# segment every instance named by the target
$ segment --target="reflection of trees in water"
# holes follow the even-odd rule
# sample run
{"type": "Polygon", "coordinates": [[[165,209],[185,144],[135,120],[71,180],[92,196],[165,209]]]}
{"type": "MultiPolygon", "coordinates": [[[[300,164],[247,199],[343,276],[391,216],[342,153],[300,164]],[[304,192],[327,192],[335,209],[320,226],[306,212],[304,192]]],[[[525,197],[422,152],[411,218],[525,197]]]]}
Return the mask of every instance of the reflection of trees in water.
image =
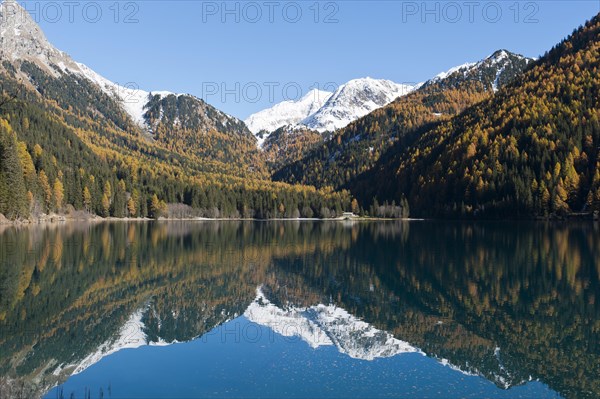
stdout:
{"type": "Polygon", "coordinates": [[[447,358],[467,370],[478,370],[502,387],[505,382],[516,383],[537,377],[568,396],[595,396],[599,393],[600,351],[598,338],[600,310],[596,302],[599,291],[600,237],[596,225],[510,224],[474,224],[428,223],[411,223],[408,239],[376,238],[367,231],[362,232],[351,249],[333,255],[334,262],[324,260],[317,263],[322,267],[312,269],[306,264],[292,264],[282,261],[279,269],[285,275],[280,279],[289,285],[289,275],[293,275],[301,297],[306,297],[306,286],[321,294],[321,300],[331,298],[352,313],[439,357],[447,358]]]}
{"type": "Polygon", "coordinates": [[[197,223],[174,222],[53,226],[3,230],[0,243],[0,350],[8,361],[0,365],[1,374],[44,388],[67,376],[54,377],[50,374],[60,363],[74,364],[115,334],[135,310],[147,303],[151,304],[143,319],[149,340],[186,341],[202,334],[243,310],[254,297],[256,287],[262,283],[273,302],[283,307],[292,304],[306,306],[332,301],[352,313],[437,357],[445,358],[467,370],[478,370],[495,383],[517,383],[534,376],[567,395],[584,396],[586,391],[598,394],[600,312],[598,306],[600,255],[600,236],[597,225],[518,224],[402,223],[209,222],[197,223]]]}

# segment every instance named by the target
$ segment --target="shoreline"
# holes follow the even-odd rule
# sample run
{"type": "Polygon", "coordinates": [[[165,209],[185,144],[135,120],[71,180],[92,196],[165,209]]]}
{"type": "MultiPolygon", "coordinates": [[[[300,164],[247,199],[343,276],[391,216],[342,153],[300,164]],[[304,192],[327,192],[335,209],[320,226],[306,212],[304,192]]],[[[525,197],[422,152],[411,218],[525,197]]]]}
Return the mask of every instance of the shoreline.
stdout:
{"type": "Polygon", "coordinates": [[[274,221],[289,221],[304,222],[308,221],[315,222],[350,222],[373,221],[423,221],[427,219],[407,218],[395,218],[355,217],[319,218],[273,218],[269,219],[247,218],[206,218],[202,217],[174,218],[161,218],[157,219],[149,218],[124,218],[92,216],[88,217],[72,217],[65,215],[49,215],[41,218],[26,220],[20,220],[12,221],[5,218],[0,219],[0,226],[11,226],[18,227],[42,225],[57,225],[75,223],[109,223],[114,222],[121,223],[162,222],[188,222],[243,221],[265,222],[274,221]]]}
{"type": "Polygon", "coordinates": [[[460,222],[512,222],[516,221],[523,222],[550,222],[554,223],[561,222],[588,222],[597,223],[598,219],[576,217],[554,218],[508,219],[446,219],[424,218],[384,218],[355,216],[353,217],[343,216],[335,218],[273,218],[269,219],[249,218],[210,218],[198,217],[176,218],[162,218],[157,219],[149,218],[123,218],[109,217],[105,218],[96,215],[74,216],[54,214],[32,219],[11,221],[0,214],[0,227],[51,226],[78,223],[96,224],[103,223],[136,223],[159,222],[224,222],[228,221],[235,222],[268,222],[272,221],[295,222],[374,222],[393,221],[412,222],[435,221],[460,222]]]}

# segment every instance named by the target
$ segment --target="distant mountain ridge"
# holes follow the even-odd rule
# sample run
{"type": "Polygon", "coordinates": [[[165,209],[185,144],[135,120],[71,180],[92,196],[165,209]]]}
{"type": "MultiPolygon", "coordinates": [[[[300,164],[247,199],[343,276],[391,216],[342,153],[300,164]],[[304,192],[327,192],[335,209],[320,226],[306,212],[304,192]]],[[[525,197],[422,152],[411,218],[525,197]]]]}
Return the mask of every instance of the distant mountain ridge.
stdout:
{"type": "Polygon", "coordinates": [[[270,108],[264,110],[251,115],[244,121],[252,133],[256,135],[260,146],[270,133],[284,126],[293,126],[299,124],[304,120],[319,110],[334,93],[315,89],[309,92],[297,101],[290,100],[279,103],[270,108]]]}
{"type": "Polygon", "coordinates": [[[472,63],[468,63],[454,67],[447,71],[439,74],[419,86],[419,88],[425,88],[437,85],[443,87],[455,86],[466,80],[472,80],[481,82],[487,88],[491,88],[495,92],[501,87],[507,84],[520,74],[535,59],[529,58],[503,49],[497,51],[480,61],[472,63]]]}
{"type": "Polygon", "coordinates": [[[333,131],[346,127],[347,125],[377,109],[387,105],[396,99],[418,89],[436,86],[440,88],[453,86],[467,80],[477,80],[486,87],[496,91],[516,77],[533,59],[504,50],[499,50],[479,62],[467,63],[450,69],[437,75],[428,81],[417,84],[399,84],[388,80],[367,78],[355,79],[343,84],[334,92],[312,90],[297,101],[290,100],[279,103],[269,108],[251,115],[245,121],[249,128],[258,138],[261,146],[267,136],[276,130],[283,127],[314,130],[318,132],[333,131]]]}
{"type": "Polygon", "coordinates": [[[249,116],[245,121],[251,131],[258,136],[261,145],[267,135],[284,126],[296,127],[300,129],[309,129],[319,132],[332,131],[344,127],[353,121],[376,109],[386,105],[400,96],[407,94],[414,89],[413,85],[400,84],[387,80],[368,78],[350,80],[332,92],[317,90],[312,90],[300,99],[296,101],[285,101],[274,106],[249,116]]]}
{"type": "Polygon", "coordinates": [[[344,127],[355,120],[377,109],[414,90],[414,85],[399,84],[388,80],[379,80],[368,77],[361,79],[354,79],[339,87],[319,110],[305,119],[302,123],[306,127],[320,132],[329,131],[333,131],[344,127]]]}

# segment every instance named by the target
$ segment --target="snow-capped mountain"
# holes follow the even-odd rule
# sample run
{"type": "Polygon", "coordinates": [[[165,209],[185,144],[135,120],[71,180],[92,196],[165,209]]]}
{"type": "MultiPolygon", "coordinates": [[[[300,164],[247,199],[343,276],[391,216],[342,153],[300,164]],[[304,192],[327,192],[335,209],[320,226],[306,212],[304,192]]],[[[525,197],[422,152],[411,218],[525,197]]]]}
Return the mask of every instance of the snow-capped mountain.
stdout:
{"type": "Polygon", "coordinates": [[[437,75],[428,81],[420,85],[419,88],[426,88],[435,84],[444,86],[453,85],[466,80],[476,80],[482,82],[486,87],[490,86],[495,91],[508,83],[518,75],[521,74],[528,64],[535,60],[504,50],[498,50],[489,56],[477,62],[467,63],[454,67],[437,75]]]}
{"type": "Polygon", "coordinates": [[[300,123],[310,129],[316,130],[320,132],[337,130],[366,115],[373,111],[390,103],[399,97],[405,95],[415,89],[413,85],[400,84],[387,80],[379,80],[366,77],[368,78],[352,80],[338,88],[323,106],[318,110],[300,123]]]}
{"type": "Polygon", "coordinates": [[[48,41],[41,29],[25,9],[20,6],[15,0],[5,0],[0,5],[0,59],[8,61],[15,66],[16,71],[25,82],[31,81],[30,76],[18,66],[26,61],[32,63],[53,78],[59,78],[69,74],[86,79],[119,104],[135,124],[144,129],[151,130],[148,116],[146,116],[148,105],[152,99],[156,105],[157,100],[169,97],[173,99],[186,98],[186,113],[192,111],[192,117],[205,118],[204,122],[208,122],[208,128],[231,125],[240,126],[241,121],[218,110],[207,104],[202,100],[190,95],[177,94],[166,91],[145,91],[132,84],[124,86],[116,84],[100,75],[85,65],[74,61],[68,54],[57,49],[48,41]],[[206,115],[214,116],[217,120],[211,121],[206,115]],[[194,103],[191,107],[190,100],[194,103]]]}
{"type": "MultiPolygon", "coordinates": [[[[272,107],[259,112],[252,115],[244,121],[252,133],[256,135],[262,132],[270,133],[284,126],[297,124],[316,112],[326,103],[333,93],[316,89],[313,89],[297,101],[291,100],[279,103],[272,107]]],[[[263,137],[258,139],[262,144],[263,137]]]]}
{"type": "Polygon", "coordinates": [[[306,128],[320,132],[331,131],[344,127],[353,121],[379,108],[388,104],[397,98],[408,93],[414,89],[412,85],[398,84],[388,80],[381,80],[368,78],[352,80],[341,86],[333,93],[323,91],[313,90],[297,101],[286,101],[252,115],[245,120],[249,128],[254,134],[259,136],[259,141],[262,143],[268,134],[284,126],[306,128]]]}

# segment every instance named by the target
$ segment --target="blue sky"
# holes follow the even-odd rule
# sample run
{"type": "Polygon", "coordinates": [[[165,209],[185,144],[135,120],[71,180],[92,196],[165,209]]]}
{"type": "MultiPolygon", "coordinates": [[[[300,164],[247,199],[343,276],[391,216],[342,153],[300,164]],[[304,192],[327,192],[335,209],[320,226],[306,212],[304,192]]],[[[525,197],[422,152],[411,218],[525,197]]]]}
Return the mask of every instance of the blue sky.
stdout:
{"type": "Polygon", "coordinates": [[[220,1],[76,1],[72,2],[20,1],[34,15],[53,44],[106,77],[121,84],[134,83],[144,90],[166,90],[194,94],[228,113],[241,118],[285,99],[294,99],[314,87],[330,88],[354,78],[369,76],[407,83],[423,81],[456,65],[478,60],[501,48],[532,57],[540,55],[600,11],[600,0],[578,1],[454,1],[447,2],[397,1],[258,1],[254,2],[220,1]]]}

